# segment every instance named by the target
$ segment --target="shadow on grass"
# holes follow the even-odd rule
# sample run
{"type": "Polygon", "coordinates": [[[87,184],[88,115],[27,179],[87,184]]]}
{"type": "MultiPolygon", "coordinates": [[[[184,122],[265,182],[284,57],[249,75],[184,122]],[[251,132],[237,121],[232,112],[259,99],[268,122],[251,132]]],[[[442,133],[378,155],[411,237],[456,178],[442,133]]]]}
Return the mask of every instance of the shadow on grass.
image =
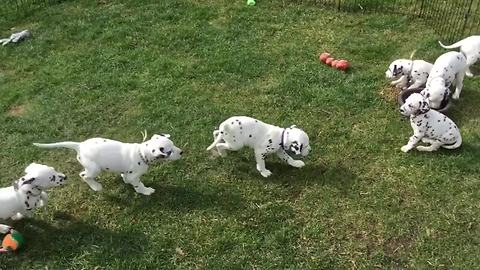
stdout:
{"type": "MultiPolygon", "coordinates": [[[[50,223],[35,219],[28,219],[22,220],[14,224],[16,229],[21,232],[26,240],[26,245],[15,254],[4,254],[0,256],[0,269],[14,269],[21,266],[28,268],[34,269],[40,265],[47,265],[52,261],[63,261],[65,267],[72,265],[72,261],[82,256],[87,256],[81,260],[86,260],[98,265],[102,265],[106,258],[111,258],[116,257],[126,261],[134,258],[142,254],[146,248],[147,240],[145,236],[141,232],[127,231],[113,231],[99,227],[91,223],[88,224],[82,221],[76,220],[71,216],[62,212],[57,212],[53,221],[50,223]]],[[[56,267],[62,268],[59,264],[56,267]]]]}
{"type": "Polygon", "coordinates": [[[209,186],[207,191],[196,190],[191,184],[190,187],[174,186],[155,186],[156,190],[153,194],[148,197],[140,194],[135,194],[130,185],[123,185],[121,192],[115,192],[115,194],[105,194],[104,198],[108,201],[129,209],[129,211],[136,212],[140,211],[144,212],[155,211],[159,209],[167,209],[181,212],[194,210],[211,209],[215,208],[227,212],[235,212],[244,208],[244,200],[240,196],[232,194],[229,191],[217,186],[209,186]],[[137,197],[143,198],[132,198],[132,196],[137,197]]]}
{"type": "Polygon", "coordinates": [[[263,178],[256,169],[255,161],[247,160],[242,160],[236,169],[241,177],[245,180],[255,178],[270,183],[276,183],[292,187],[299,192],[305,188],[312,185],[329,185],[341,191],[346,194],[348,193],[352,185],[358,178],[355,174],[344,165],[339,163],[333,164],[323,164],[313,163],[308,160],[305,161],[306,165],[300,169],[292,167],[279,161],[267,162],[266,166],[273,174],[267,178],[263,178]]]}

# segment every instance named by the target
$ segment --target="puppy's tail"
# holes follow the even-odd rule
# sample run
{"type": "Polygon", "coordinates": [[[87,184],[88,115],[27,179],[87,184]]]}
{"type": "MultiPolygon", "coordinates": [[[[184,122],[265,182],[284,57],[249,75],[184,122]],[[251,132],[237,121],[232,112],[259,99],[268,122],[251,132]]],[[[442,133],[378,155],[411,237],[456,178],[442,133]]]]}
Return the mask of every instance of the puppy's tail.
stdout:
{"type": "Polygon", "coordinates": [[[416,49],[413,51],[412,52],[410,55],[410,58],[408,59],[413,60],[413,58],[417,50],[416,49]]]}
{"type": "Polygon", "coordinates": [[[208,146],[206,150],[208,151],[212,150],[215,146],[223,140],[223,138],[221,137],[223,137],[221,133],[219,133],[216,137],[213,143],[209,146],[208,146]]]}
{"type": "Polygon", "coordinates": [[[456,142],[452,145],[442,145],[443,148],[450,149],[455,149],[461,146],[462,142],[462,138],[460,135],[456,142]]]}
{"type": "Polygon", "coordinates": [[[50,149],[57,148],[66,148],[75,150],[77,153],[79,150],[79,144],[81,143],[75,142],[68,141],[64,142],[54,143],[47,144],[33,143],[33,145],[37,146],[37,147],[50,149]]]}
{"type": "Polygon", "coordinates": [[[441,43],[443,42],[439,41],[437,42],[441,45],[440,46],[446,49],[452,49],[457,48],[461,46],[462,46],[463,40],[461,40],[451,45],[445,45],[441,43]]]}

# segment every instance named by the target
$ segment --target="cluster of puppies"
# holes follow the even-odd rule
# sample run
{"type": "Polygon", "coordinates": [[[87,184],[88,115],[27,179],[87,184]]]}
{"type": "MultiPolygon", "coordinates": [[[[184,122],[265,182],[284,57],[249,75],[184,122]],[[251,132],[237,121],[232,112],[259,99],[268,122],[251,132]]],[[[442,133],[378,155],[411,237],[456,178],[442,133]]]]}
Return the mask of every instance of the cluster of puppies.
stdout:
{"type": "MultiPolygon", "coordinates": [[[[140,177],[148,171],[149,166],[158,161],[177,160],[182,157],[183,151],[172,143],[169,134],[154,134],[147,142],[145,133],[143,143],[125,143],[113,140],[101,138],[94,138],[79,142],[68,141],[55,143],[45,144],[34,143],[34,145],[43,148],[65,148],[75,150],[77,160],[85,168],[79,175],[94,191],[102,190],[102,185],[95,180],[101,171],[111,172],[120,174],[124,182],[132,185],[137,193],[148,195],[152,194],[155,190],[146,186],[140,181],[140,177]]],[[[283,128],[265,123],[253,118],[242,116],[236,116],[228,119],[221,123],[218,130],[213,131],[214,142],[206,149],[222,156],[226,156],[227,151],[236,151],[246,146],[254,149],[257,169],[264,178],[272,174],[265,166],[265,160],[267,156],[275,153],[281,159],[291,166],[300,168],[305,165],[303,161],[294,159],[293,157],[304,157],[308,155],[311,149],[308,136],[304,131],[293,125],[287,128],[283,128]]],[[[63,185],[67,177],[62,173],[57,172],[54,168],[44,165],[32,163],[25,170],[25,175],[8,187],[0,189],[0,219],[8,219],[17,220],[31,215],[33,209],[45,205],[48,197],[45,190],[51,187],[63,185]]],[[[0,233],[6,233],[11,230],[10,226],[0,224],[0,233]]]]}
{"type": "MultiPolygon", "coordinates": [[[[386,72],[386,77],[392,80],[392,84],[401,89],[426,88],[420,93],[414,93],[407,98],[405,104],[401,106],[400,111],[404,116],[409,116],[414,133],[407,144],[400,149],[405,152],[415,148],[421,151],[433,151],[441,147],[453,150],[461,145],[462,139],[457,125],[449,118],[436,110],[443,100],[450,97],[450,85],[457,86],[451,98],[458,99],[462,88],[464,75],[473,76],[469,68],[480,57],[480,36],[473,36],[449,46],[440,45],[448,49],[460,47],[461,52],[448,52],[440,56],[433,65],[422,60],[401,59],[394,61],[386,72]],[[421,141],[430,146],[416,146],[421,141]]],[[[46,144],[33,144],[43,148],[65,148],[75,150],[77,160],[85,168],[79,175],[94,191],[102,190],[102,185],[96,181],[96,177],[103,171],[118,173],[126,184],[131,184],[137,193],[151,195],[155,190],[144,185],[139,178],[148,171],[149,166],[159,161],[179,160],[184,152],[171,141],[169,134],[156,134],[146,141],[146,133],[142,143],[127,143],[101,138],[94,138],[81,142],[73,142],[69,141],[46,144]]],[[[287,128],[283,128],[265,123],[253,118],[242,116],[236,116],[225,120],[213,134],[214,142],[206,149],[220,156],[225,157],[228,151],[237,151],[246,146],[254,150],[257,171],[264,177],[269,177],[272,173],[265,167],[265,160],[268,155],[275,154],[290,166],[300,168],[306,164],[299,158],[307,156],[311,150],[308,134],[294,125],[287,128]]],[[[16,220],[32,215],[32,209],[46,205],[48,197],[46,191],[49,188],[63,185],[68,177],[49,166],[33,163],[25,169],[25,175],[15,181],[12,186],[0,189],[0,219],[9,219],[16,220]]],[[[6,233],[11,230],[10,226],[0,224],[0,233],[6,233]]]]}
{"type": "Polygon", "coordinates": [[[421,60],[401,59],[393,61],[385,73],[387,78],[391,80],[391,84],[402,90],[423,89],[420,93],[412,93],[400,108],[400,113],[409,117],[414,133],[410,138],[407,144],[401,148],[402,152],[407,152],[415,147],[420,151],[434,151],[440,148],[453,149],[460,147],[462,140],[458,127],[450,118],[437,111],[450,97],[455,100],[459,99],[463,86],[464,76],[473,77],[470,67],[480,58],[480,36],[471,36],[451,45],[446,46],[439,42],[442,47],[448,49],[460,48],[460,52],[452,51],[443,54],[437,58],[434,64],[421,60]],[[421,141],[430,146],[415,146],[421,141]],[[454,93],[449,89],[455,85],[454,93]]]}

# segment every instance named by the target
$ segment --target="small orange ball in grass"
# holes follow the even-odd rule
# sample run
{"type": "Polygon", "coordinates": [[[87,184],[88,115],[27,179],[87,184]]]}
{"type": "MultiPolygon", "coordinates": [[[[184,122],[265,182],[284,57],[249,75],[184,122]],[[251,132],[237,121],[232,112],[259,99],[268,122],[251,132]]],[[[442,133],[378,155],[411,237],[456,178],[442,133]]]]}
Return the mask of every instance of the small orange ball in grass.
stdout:
{"type": "Polygon", "coordinates": [[[336,64],[336,68],[341,70],[346,71],[349,67],[349,62],[346,60],[341,60],[336,64]]]}
{"type": "Polygon", "coordinates": [[[319,56],[320,62],[321,60],[324,64],[325,63],[326,59],[330,57],[330,53],[325,52],[323,53],[319,56]]]}
{"type": "Polygon", "coordinates": [[[331,64],[335,59],[331,57],[330,57],[326,59],[325,64],[330,65],[331,65],[331,64]]]}

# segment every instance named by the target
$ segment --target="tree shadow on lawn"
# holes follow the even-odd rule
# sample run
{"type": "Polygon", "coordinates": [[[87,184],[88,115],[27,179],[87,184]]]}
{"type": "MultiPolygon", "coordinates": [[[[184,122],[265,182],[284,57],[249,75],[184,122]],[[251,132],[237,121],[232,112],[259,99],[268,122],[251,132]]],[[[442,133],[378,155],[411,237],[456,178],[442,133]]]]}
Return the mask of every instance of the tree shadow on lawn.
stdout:
{"type": "MultiPolygon", "coordinates": [[[[105,258],[109,258],[116,257],[124,261],[133,260],[136,256],[141,256],[146,248],[147,238],[140,232],[133,232],[130,227],[128,231],[113,231],[74,219],[73,217],[63,212],[56,212],[54,220],[50,223],[32,218],[19,221],[14,224],[15,228],[23,235],[26,241],[26,245],[15,254],[1,255],[0,265],[0,269],[14,269],[21,266],[25,268],[36,268],[33,266],[48,265],[50,261],[61,261],[65,263],[65,267],[72,265],[72,259],[85,255],[84,261],[88,261],[93,265],[101,265],[105,262],[105,258]]],[[[55,266],[61,268],[60,264],[55,266]]]]}

